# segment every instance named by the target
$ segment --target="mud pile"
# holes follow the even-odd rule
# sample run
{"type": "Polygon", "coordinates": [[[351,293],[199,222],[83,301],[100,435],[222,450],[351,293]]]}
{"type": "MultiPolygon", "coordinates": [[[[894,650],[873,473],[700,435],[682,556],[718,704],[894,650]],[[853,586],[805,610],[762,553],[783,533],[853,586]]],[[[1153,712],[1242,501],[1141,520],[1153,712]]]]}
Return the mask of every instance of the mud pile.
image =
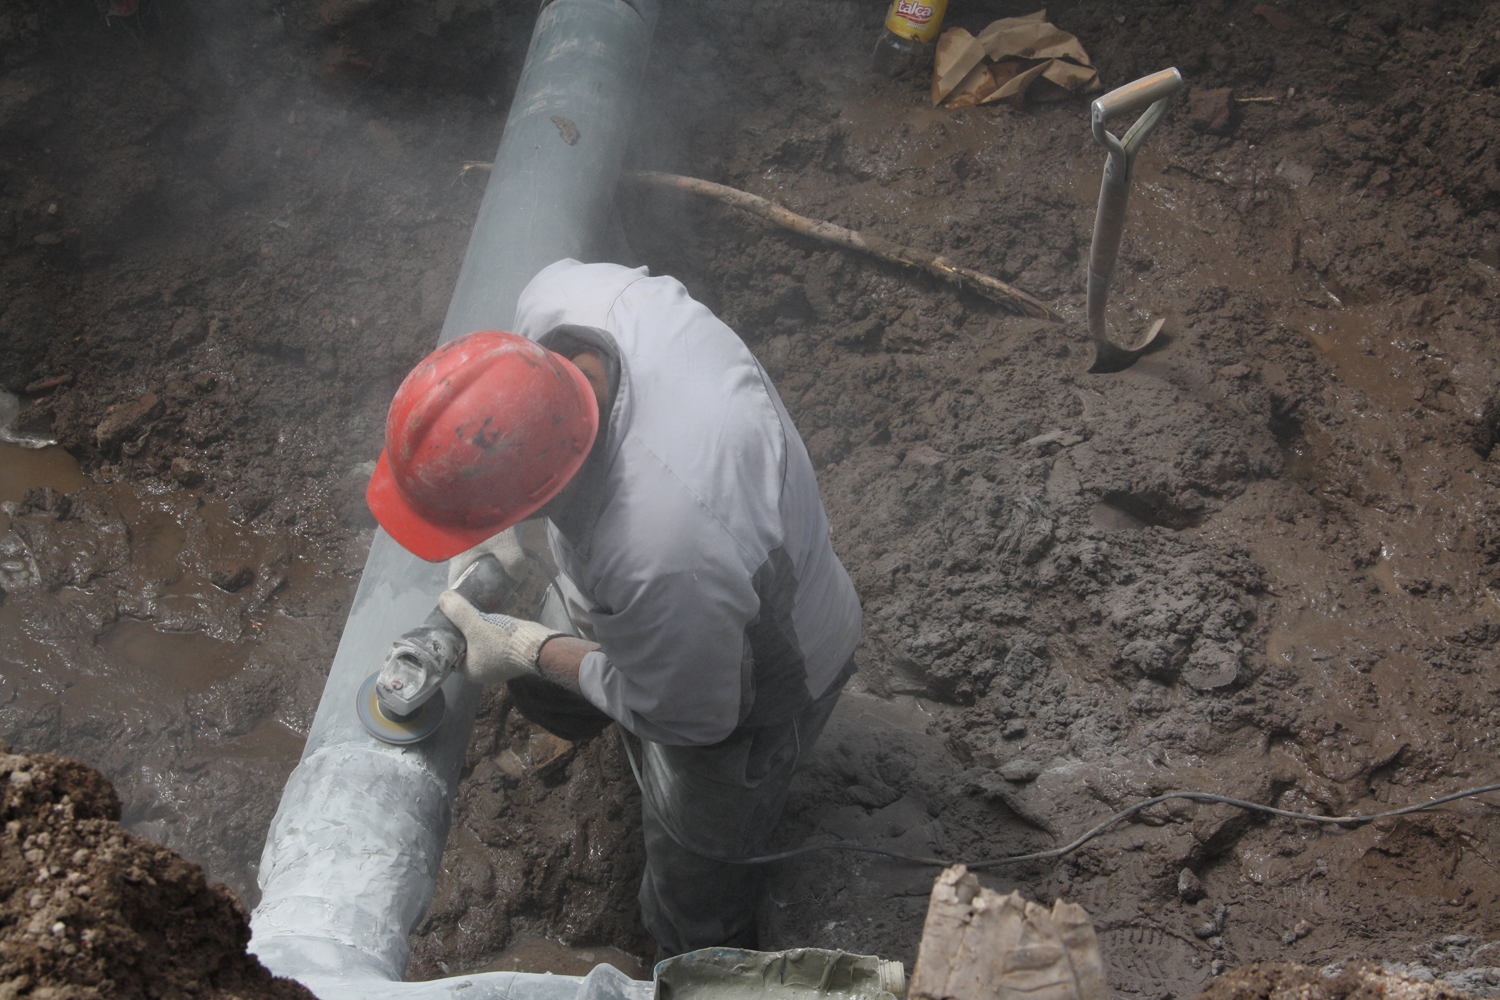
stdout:
{"type": "Polygon", "coordinates": [[[233,893],[221,884],[208,884],[200,867],[119,827],[120,804],[110,784],[95,771],[75,761],[50,755],[15,755],[0,746],[0,823],[0,995],[83,998],[224,997],[307,1000],[313,996],[296,982],[275,978],[244,950],[250,936],[247,914],[233,893]]]}
{"type": "Polygon", "coordinates": [[[1443,983],[1417,979],[1402,973],[1363,964],[1355,964],[1332,975],[1296,963],[1268,963],[1253,965],[1227,972],[1200,995],[1200,1000],[1264,1000],[1294,996],[1302,1000],[1333,1000],[1338,997],[1353,1000],[1455,1000],[1468,995],[1443,983]]]}

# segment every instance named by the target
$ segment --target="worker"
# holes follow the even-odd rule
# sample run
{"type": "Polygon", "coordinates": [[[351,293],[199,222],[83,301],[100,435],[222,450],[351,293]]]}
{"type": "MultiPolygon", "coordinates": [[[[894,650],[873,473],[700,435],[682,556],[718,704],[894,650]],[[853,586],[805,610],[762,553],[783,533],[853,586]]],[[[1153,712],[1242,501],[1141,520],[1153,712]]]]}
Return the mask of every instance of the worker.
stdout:
{"type": "Polygon", "coordinates": [[[474,558],[493,554],[513,578],[525,571],[513,524],[544,516],[558,584],[536,622],[481,612],[450,588],[439,605],[468,640],[462,671],[479,684],[506,682],[519,712],[564,740],[588,739],[613,721],[640,739],[646,865],[639,896],[642,918],[664,957],[709,946],[757,947],[754,915],[761,867],[727,862],[766,853],[795,769],[815,742],[851,673],[861,610],[852,583],[834,552],[809,455],[767,374],[737,335],[674,279],[620,266],[562,260],[542,270],[520,295],[513,333],[475,333],[449,342],[418,364],[397,392],[368,496],[373,513],[395,541],[428,560],[449,559],[449,586],[474,558]]]}

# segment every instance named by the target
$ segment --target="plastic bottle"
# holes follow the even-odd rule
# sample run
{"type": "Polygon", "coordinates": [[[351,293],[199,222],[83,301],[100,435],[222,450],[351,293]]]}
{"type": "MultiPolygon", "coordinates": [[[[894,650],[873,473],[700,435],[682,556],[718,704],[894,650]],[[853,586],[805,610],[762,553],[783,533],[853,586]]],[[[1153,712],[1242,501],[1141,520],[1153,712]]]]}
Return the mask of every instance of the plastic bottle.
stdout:
{"type": "Polygon", "coordinates": [[[946,9],[947,0],[892,0],[883,32],[876,44],[872,58],[872,66],[878,73],[894,76],[909,71],[922,69],[930,63],[946,9]]]}

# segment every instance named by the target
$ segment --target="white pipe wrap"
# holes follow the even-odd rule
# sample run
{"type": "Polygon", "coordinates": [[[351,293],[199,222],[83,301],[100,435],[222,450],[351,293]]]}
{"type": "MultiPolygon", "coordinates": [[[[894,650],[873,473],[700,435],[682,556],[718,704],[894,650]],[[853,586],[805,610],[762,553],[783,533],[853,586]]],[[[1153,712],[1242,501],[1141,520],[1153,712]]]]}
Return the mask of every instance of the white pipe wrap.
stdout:
{"type": "Polygon", "coordinates": [[[430,903],[449,823],[447,784],[431,772],[421,757],[396,747],[377,744],[360,747],[342,746],[317,751],[300,763],[287,783],[284,798],[305,802],[315,808],[280,810],[272,824],[261,866],[261,883],[277,888],[256,911],[255,936],[258,951],[279,938],[321,938],[367,957],[357,963],[387,979],[401,979],[409,955],[408,934],[430,903]]]}
{"type": "Polygon", "coordinates": [[[585,977],[507,972],[484,973],[423,982],[385,982],[316,975],[304,977],[303,983],[322,1000],[653,1000],[653,983],[634,981],[612,966],[599,964],[585,977]]]}

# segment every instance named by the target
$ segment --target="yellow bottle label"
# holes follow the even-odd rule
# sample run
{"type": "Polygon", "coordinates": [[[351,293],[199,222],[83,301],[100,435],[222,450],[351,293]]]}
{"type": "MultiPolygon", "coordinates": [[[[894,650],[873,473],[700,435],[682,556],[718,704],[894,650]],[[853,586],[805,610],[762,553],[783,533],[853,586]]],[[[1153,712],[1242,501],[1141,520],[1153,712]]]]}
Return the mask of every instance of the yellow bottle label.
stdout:
{"type": "Polygon", "coordinates": [[[926,44],[935,41],[939,33],[948,0],[892,0],[885,27],[894,34],[926,44]]]}

